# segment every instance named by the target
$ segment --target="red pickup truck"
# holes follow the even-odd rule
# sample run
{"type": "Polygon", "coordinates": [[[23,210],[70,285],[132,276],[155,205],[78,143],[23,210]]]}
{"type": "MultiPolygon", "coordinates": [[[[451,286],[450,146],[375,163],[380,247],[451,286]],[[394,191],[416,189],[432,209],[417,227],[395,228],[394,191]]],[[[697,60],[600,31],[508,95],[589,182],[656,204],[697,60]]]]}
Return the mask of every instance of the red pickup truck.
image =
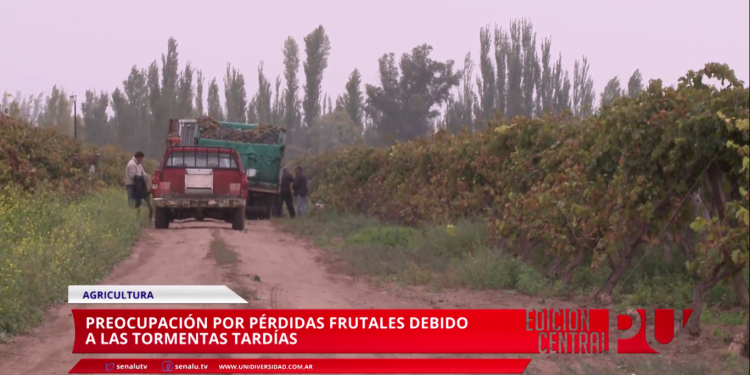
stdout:
{"type": "Polygon", "coordinates": [[[155,207],[155,228],[166,229],[172,221],[192,218],[201,221],[208,218],[231,222],[233,230],[245,230],[245,213],[248,187],[247,177],[241,160],[235,150],[231,148],[196,146],[169,146],[166,151],[163,159],[152,181],[153,203],[155,207]]]}

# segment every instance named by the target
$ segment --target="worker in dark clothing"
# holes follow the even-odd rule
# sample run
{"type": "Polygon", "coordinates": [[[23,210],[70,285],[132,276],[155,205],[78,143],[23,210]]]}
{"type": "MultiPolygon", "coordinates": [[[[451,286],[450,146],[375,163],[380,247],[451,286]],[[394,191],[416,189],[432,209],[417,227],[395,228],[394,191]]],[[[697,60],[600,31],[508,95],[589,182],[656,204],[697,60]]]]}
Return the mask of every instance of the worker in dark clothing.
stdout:
{"type": "Polygon", "coordinates": [[[292,186],[294,179],[294,177],[289,170],[285,166],[282,170],[281,187],[280,195],[282,202],[286,204],[287,210],[288,208],[290,218],[295,218],[295,212],[293,203],[292,186]]]}
{"type": "Polygon", "coordinates": [[[306,199],[308,194],[307,179],[301,167],[297,167],[295,170],[296,174],[293,185],[293,191],[297,201],[297,212],[299,216],[304,216],[306,209],[306,199]]]}
{"type": "Polygon", "coordinates": [[[151,179],[149,175],[145,174],[142,176],[134,175],[134,187],[136,196],[142,201],[140,202],[146,203],[149,211],[149,220],[153,220],[153,209],[150,198],[151,192],[149,188],[151,185],[151,179]]]}

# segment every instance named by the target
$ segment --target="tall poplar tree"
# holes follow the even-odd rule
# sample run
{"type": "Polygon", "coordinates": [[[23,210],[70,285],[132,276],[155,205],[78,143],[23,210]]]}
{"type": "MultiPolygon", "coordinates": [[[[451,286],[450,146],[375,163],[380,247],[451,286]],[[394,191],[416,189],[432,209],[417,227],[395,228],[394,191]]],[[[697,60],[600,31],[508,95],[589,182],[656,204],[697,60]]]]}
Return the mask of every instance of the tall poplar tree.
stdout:
{"type": "Polygon", "coordinates": [[[283,50],[284,58],[284,77],[286,84],[283,97],[284,109],[284,116],[283,125],[288,129],[293,129],[298,128],[301,124],[301,119],[299,95],[299,84],[298,73],[300,64],[299,51],[299,47],[295,39],[290,36],[285,42],[283,50]]]}
{"type": "Polygon", "coordinates": [[[225,103],[226,113],[225,111],[226,120],[230,122],[238,122],[242,123],[246,122],[248,105],[247,95],[245,87],[245,82],[243,74],[236,69],[231,64],[227,64],[226,74],[224,79],[225,103]]]}
{"type": "Polygon", "coordinates": [[[219,91],[219,87],[216,81],[216,78],[214,78],[210,81],[207,96],[207,108],[208,116],[217,120],[218,121],[224,121],[224,116],[219,91]]]}
{"type": "Polygon", "coordinates": [[[306,59],[304,63],[304,69],[306,80],[304,89],[305,93],[305,97],[302,104],[304,112],[304,121],[306,126],[312,126],[321,113],[321,107],[320,102],[322,81],[324,72],[328,65],[328,59],[331,47],[329,38],[323,26],[319,26],[304,38],[305,46],[306,59]]]}
{"type": "Polygon", "coordinates": [[[644,86],[642,76],[638,68],[631,76],[628,82],[627,91],[627,95],[632,98],[636,97],[638,94],[644,90],[644,86]]]}
{"type": "Polygon", "coordinates": [[[595,99],[594,84],[593,80],[590,76],[589,71],[590,67],[585,56],[580,61],[576,59],[574,67],[573,94],[573,114],[580,117],[585,117],[590,115],[594,112],[595,99]]]}
{"type": "MultiPolygon", "coordinates": [[[[363,113],[363,94],[360,88],[361,84],[361,75],[358,69],[354,69],[350,75],[345,87],[346,92],[340,99],[341,106],[348,114],[354,123],[361,128],[363,125],[362,121],[363,113]]],[[[337,107],[339,104],[339,100],[337,100],[337,107]]]]}
{"type": "Polygon", "coordinates": [[[496,27],[494,32],[495,58],[495,63],[497,74],[496,84],[495,86],[497,91],[495,108],[506,118],[508,115],[508,76],[507,72],[510,56],[510,43],[507,31],[500,27],[501,28],[496,27]]]}
{"type": "Polygon", "coordinates": [[[479,110],[475,117],[490,121],[494,116],[497,95],[496,88],[495,66],[493,64],[491,55],[492,51],[492,38],[489,25],[480,29],[480,70],[481,78],[477,76],[477,84],[479,95],[479,110]]]}
{"type": "Polygon", "coordinates": [[[195,100],[195,112],[197,116],[205,115],[204,106],[204,100],[203,96],[204,88],[204,84],[205,78],[201,70],[198,70],[197,73],[196,85],[195,100]]]}

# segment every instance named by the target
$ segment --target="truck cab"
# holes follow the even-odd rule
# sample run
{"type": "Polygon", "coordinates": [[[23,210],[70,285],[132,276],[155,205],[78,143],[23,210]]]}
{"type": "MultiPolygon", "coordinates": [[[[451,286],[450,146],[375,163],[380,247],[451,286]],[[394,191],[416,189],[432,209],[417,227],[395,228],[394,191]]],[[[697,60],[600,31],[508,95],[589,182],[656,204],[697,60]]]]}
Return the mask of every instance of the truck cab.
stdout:
{"type": "Polygon", "coordinates": [[[155,228],[166,229],[172,221],[192,218],[201,221],[208,218],[230,222],[234,230],[244,230],[247,195],[247,175],[240,157],[235,150],[231,148],[188,145],[168,146],[161,163],[152,181],[153,203],[155,207],[155,228]]]}

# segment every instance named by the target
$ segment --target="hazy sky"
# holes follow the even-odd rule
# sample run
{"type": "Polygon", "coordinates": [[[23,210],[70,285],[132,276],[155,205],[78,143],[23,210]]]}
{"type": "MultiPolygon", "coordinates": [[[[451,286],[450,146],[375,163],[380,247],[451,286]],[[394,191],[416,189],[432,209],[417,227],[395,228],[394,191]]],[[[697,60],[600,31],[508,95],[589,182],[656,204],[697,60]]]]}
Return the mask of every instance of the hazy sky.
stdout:
{"type": "MultiPolygon", "coordinates": [[[[257,66],[262,59],[270,82],[282,71],[282,45],[287,36],[293,36],[304,50],[302,38],[319,25],[323,25],[330,37],[332,48],[323,82],[323,91],[335,96],[343,91],[348,74],[359,67],[365,83],[378,83],[377,59],[387,52],[403,53],[422,43],[433,45],[435,59],[453,59],[460,68],[468,51],[477,62],[479,51],[479,28],[488,24],[507,25],[511,18],[528,17],[534,22],[538,40],[545,36],[552,36],[553,57],[562,52],[564,66],[572,72],[574,59],[587,55],[598,95],[607,80],[617,75],[623,82],[638,67],[646,79],[661,78],[671,85],[689,69],[699,69],[707,62],[727,62],[747,84],[749,73],[749,0],[676,1],[646,0],[610,1],[594,0],[538,1],[468,0],[288,1],[214,0],[210,1],[122,0],[0,0],[0,91],[31,93],[48,92],[55,83],[82,97],[86,89],[113,91],[127,76],[133,64],[144,67],[165,53],[169,36],[177,38],[181,66],[187,60],[203,71],[207,82],[214,76],[220,82],[229,61],[245,74],[249,98],[255,93],[257,86],[257,66]]],[[[305,78],[300,68],[301,84],[305,78]]]]}

